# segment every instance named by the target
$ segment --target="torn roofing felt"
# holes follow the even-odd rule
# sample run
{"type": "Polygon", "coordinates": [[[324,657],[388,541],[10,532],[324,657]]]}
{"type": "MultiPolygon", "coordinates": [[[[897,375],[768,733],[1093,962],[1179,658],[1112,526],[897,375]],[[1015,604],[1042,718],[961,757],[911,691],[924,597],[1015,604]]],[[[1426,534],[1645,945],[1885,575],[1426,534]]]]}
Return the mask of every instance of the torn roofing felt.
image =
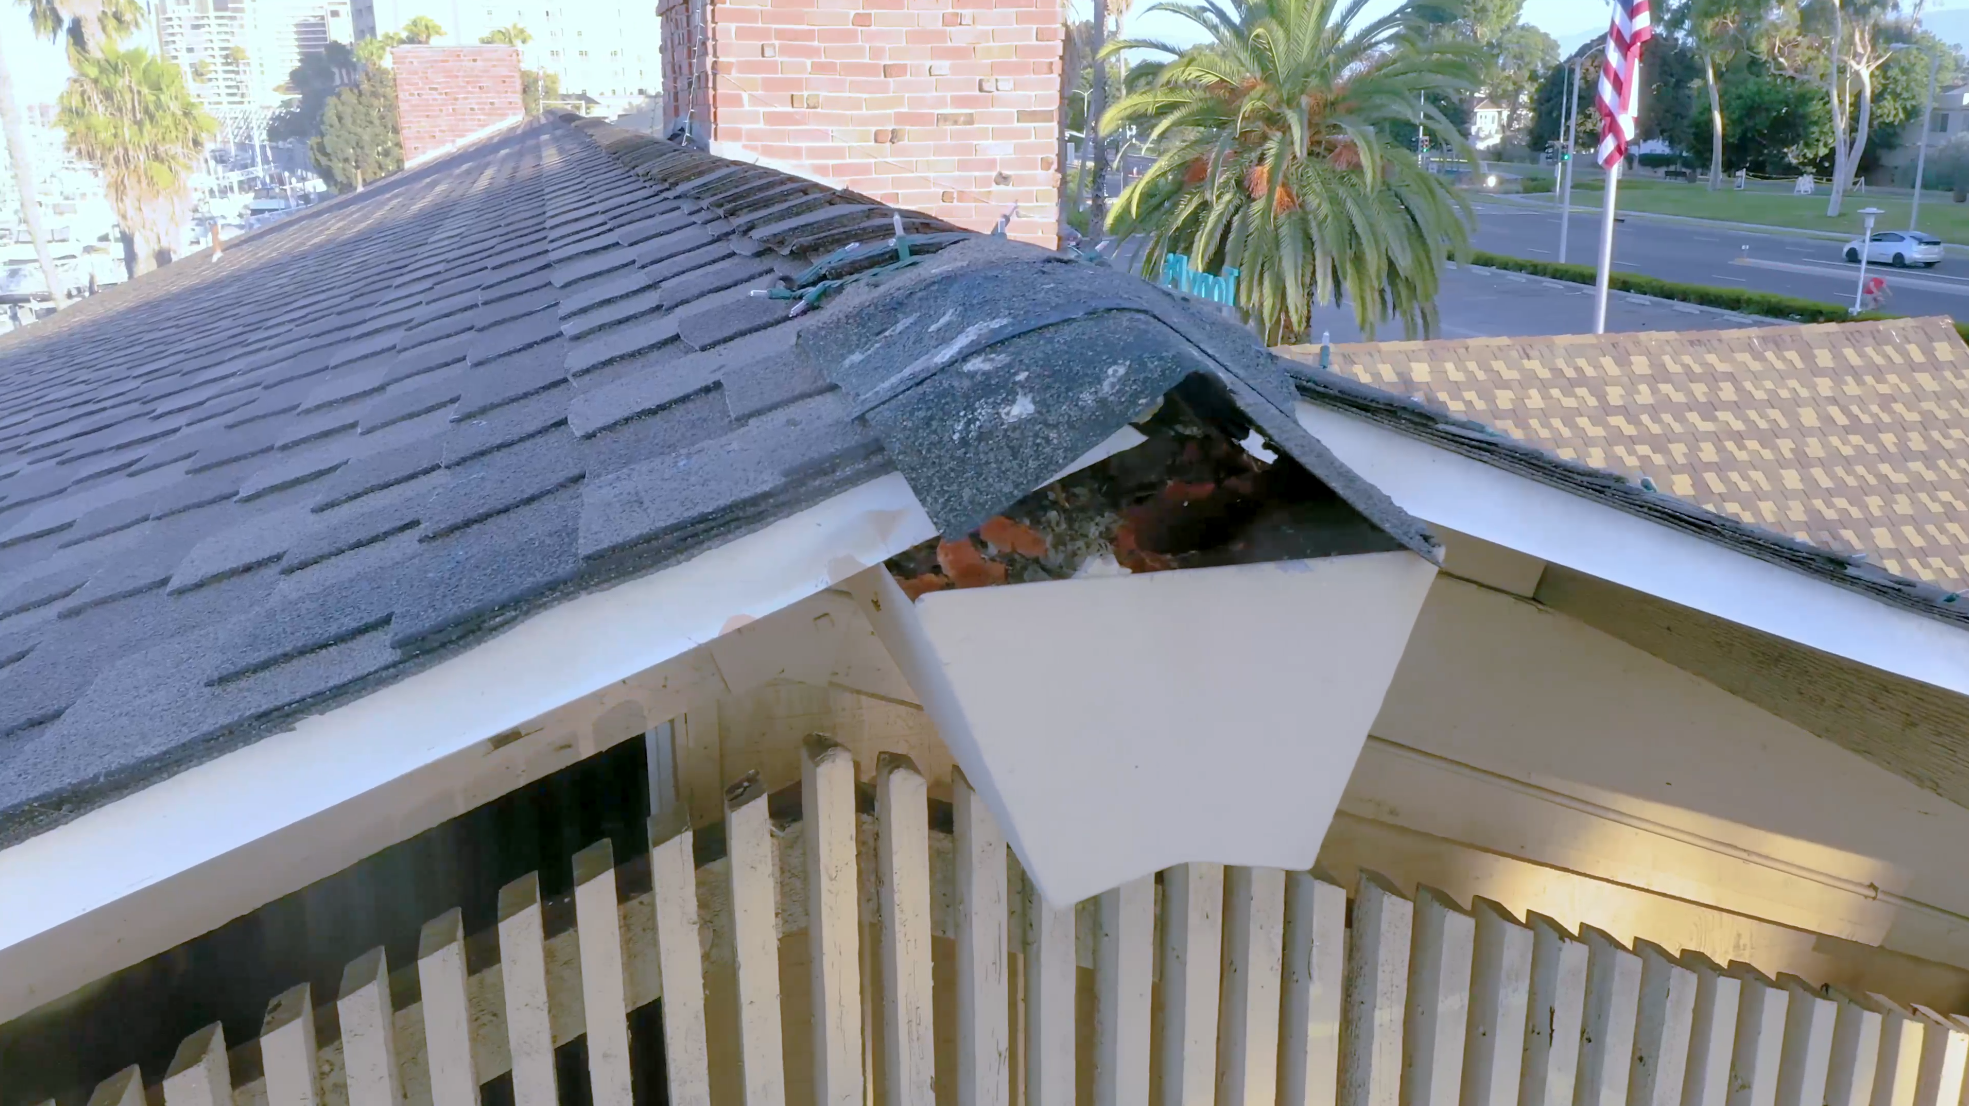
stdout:
{"type": "Polygon", "coordinates": [[[1183,381],[1199,374],[1214,381],[1245,421],[1400,544],[1433,559],[1437,547],[1419,523],[1353,473],[1301,428],[1290,413],[1295,394],[1283,362],[1267,351],[1249,330],[1137,277],[1063,256],[1016,255],[936,276],[828,314],[798,335],[800,353],[850,397],[849,412],[866,421],[945,537],[960,538],[1043,484],[1149,410],[1183,381]]]}

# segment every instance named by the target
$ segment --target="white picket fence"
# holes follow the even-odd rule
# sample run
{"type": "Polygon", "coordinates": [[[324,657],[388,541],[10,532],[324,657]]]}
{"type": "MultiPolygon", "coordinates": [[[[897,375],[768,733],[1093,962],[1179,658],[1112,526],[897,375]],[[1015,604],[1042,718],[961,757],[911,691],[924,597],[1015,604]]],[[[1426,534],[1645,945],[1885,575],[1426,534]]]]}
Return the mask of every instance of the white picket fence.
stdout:
{"type": "MultiPolygon", "coordinates": [[[[260,1038],[231,1053],[217,1024],[187,1037],[161,1083],[166,1106],[478,1106],[481,1084],[510,1071],[516,1106],[557,1106],[555,1047],[583,1035],[594,1106],[630,1106],[629,1011],[660,997],[668,1098],[676,1106],[931,1106],[1076,1106],[1160,1106],[1963,1106],[1969,1022],[1874,995],[1854,996],[1639,941],[1631,949],[1589,926],[1579,933],[1480,898],[1468,909],[1426,886],[1407,898],[1387,879],[1365,872],[1353,894],[1313,873],[1188,864],[1133,882],[1074,909],[1035,901],[1000,833],[961,778],[951,780],[953,832],[932,831],[928,784],[906,757],[880,758],[873,819],[856,812],[856,768],[846,749],[815,737],[804,748],[800,823],[775,827],[757,783],[736,785],[726,799],[726,858],[697,869],[688,829],[652,842],[650,891],[619,902],[615,862],[606,840],[573,857],[575,927],[548,938],[535,876],[501,892],[495,965],[469,975],[457,910],[426,925],[416,968],[419,1002],[394,1010],[382,949],[350,963],[334,1006],[340,1039],[318,1047],[313,999],[304,985],[273,1000],[260,1038]],[[782,936],[805,933],[808,994],[782,994],[782,936]],[[811,1072],[787,1070],[789,1034],[807,1042],[811,1072]],[[1076,1004],[1085,971],[1092,1002],[1076,1004]]],[[[132,1066],[97,1087],[89,1106],[146,1106],[142,1073],[132,1066]]]]}

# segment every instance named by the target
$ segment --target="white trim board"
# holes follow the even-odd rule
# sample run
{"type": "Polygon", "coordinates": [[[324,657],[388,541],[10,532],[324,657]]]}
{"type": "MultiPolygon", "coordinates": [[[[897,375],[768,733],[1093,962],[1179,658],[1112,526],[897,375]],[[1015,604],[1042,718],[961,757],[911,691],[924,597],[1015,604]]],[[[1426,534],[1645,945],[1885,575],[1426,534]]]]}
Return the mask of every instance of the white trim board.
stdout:
{"type": "Polygon", "coordinates": [[[701,645],[744,623],[788,606],[935,535],[934,526],[900,474],[889,474],[669,568],[555,605],[468,651],[242,749],[185,771],[0,852],[0,1022],[276,899],[439,822],[454,812],[440,799],[458,785],[459,764],[488,756],[487,740],[701,645]]]}
{"type": "Polygon", "coordinates": [[[1802,645],[1960,694],[1969,694],[1969,633],[1823,580],[1457,453],[1359,417],[1303,401],[1298,406],[1299,421],[1346,465],[1418,518],[1802,645]]]}

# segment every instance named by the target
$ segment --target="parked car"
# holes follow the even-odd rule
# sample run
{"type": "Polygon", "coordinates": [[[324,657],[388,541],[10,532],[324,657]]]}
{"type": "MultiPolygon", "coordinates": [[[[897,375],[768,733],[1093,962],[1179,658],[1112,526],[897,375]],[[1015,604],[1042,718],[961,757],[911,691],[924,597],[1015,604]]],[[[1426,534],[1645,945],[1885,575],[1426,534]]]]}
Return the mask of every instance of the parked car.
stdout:
{"type": "Polygon", "coordinates": [[[1899,267],[1906,267],[1912,263],[1931,268],[1944,258],[1944,244],[1935,236],[1920,232],[1883,231],[1873,234],[1870,239],[1855,238],[1844,245],[1843,254],[1847,261],[1858,263],[1864,246],[1868,263],[1884,263],[1899,267]]]}

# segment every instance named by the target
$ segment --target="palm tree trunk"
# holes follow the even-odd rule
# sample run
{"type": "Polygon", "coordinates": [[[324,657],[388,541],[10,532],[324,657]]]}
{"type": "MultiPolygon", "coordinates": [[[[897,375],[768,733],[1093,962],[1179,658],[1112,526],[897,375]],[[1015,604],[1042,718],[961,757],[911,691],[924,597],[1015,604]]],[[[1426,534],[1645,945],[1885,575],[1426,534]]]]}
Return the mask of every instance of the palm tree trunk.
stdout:
{"type": "Polygon", "coordinates": [[[12,172],[17,186],[23,215],[54,307],[58,310],[65,304],[65,292],[53,262],[35,193],[35,179],[21,117],[4,51],[0,51],[0,130],[4,135],[10,154],[12,172]]]}
{"type": "Polygon", "coordinates": [[[1721,190],[1723,179],[1723,132],[1724,122],[1720,104],[1720,95],[1715,76],[1713,56],[1705,52],[1704,57],[1705,76],[1712,117],[1712,153],[1707,187],[1711,190],[1721,190]]]}

